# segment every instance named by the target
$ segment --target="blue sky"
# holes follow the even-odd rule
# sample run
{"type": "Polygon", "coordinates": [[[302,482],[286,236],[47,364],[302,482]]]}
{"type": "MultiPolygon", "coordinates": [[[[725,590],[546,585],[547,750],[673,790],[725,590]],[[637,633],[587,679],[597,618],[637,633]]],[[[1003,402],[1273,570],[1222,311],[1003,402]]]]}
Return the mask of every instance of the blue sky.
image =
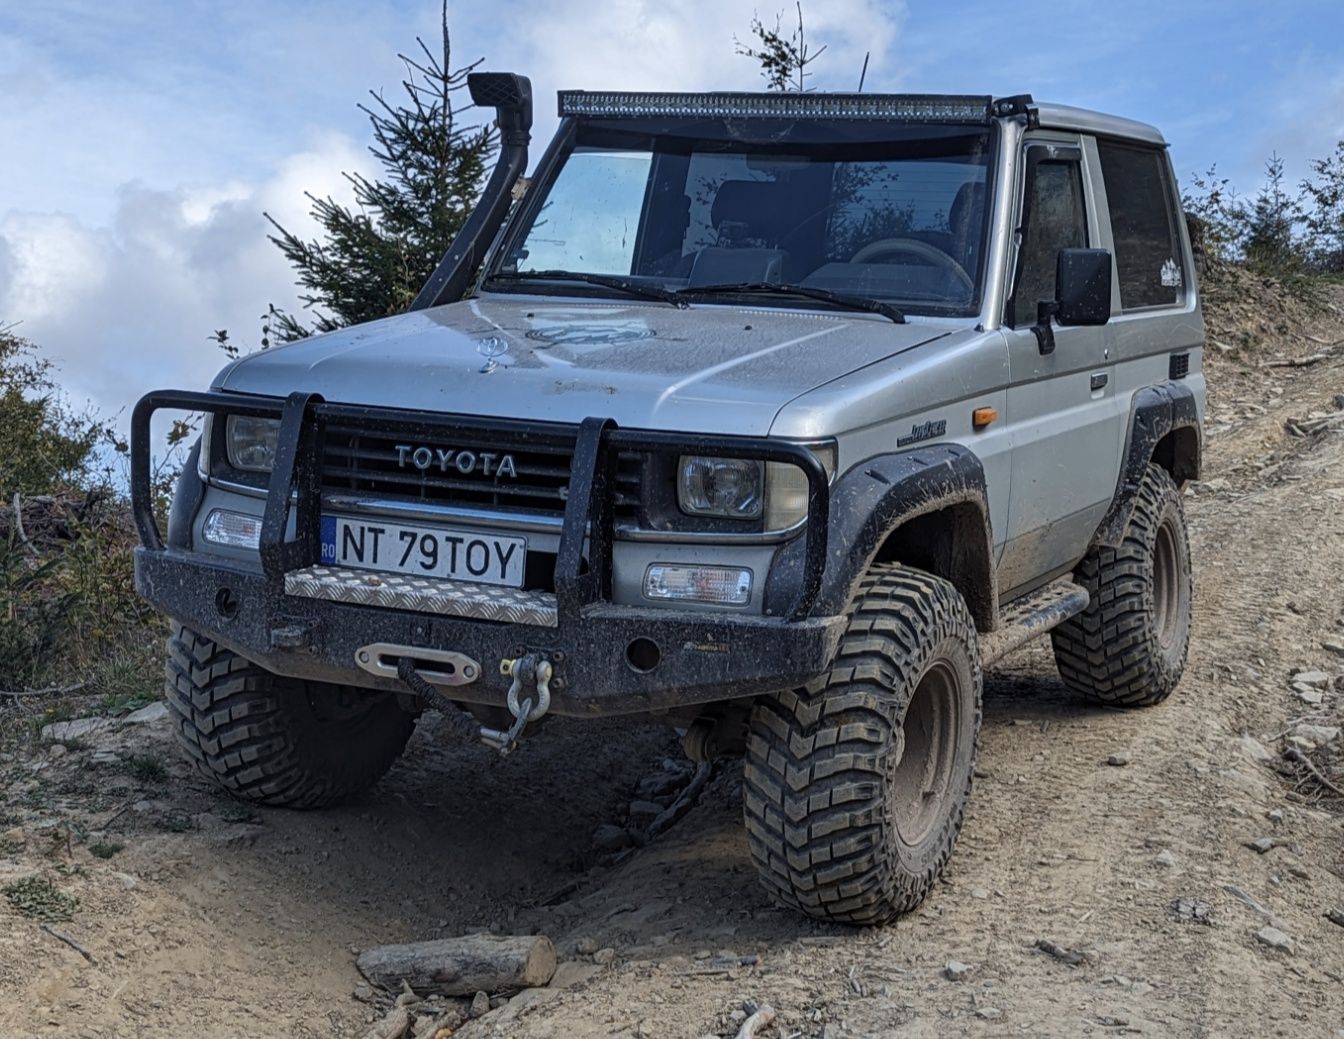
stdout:
{"type": "MultiPolygon", "coordinates": [[[[292,278],[277,251],[265,241],[264,208],[299,230],[306,226],[304,191],[343,193],[341,170],[368,169],[366,122],[355,106],[369,88],[397,92],[402,70],[395,54],[413,47],[416,34],[436,39],[439,3],[378,0],[204,3],[199,0],[0,0],[0,138],[8,144],[0,170],[0,323],[13,323],[62,363],[71,393],[114,411],[151,384],[204,384],[221,361],[204,336],[223,326],[254,344],[258,316],[269,302],[293,306],[292,278]]],[[[1277,150],[1295,180],[1344,136],[1344,5],[1337,0],[1076,2],[816,0],[805,7],[811,40],[829,47],[815,67],[817,88],[851,89],[870,50],[869,90],[1032,93],[1039,98],[1108,110],[1156,123],[1167,135],[1181,177],[1215,163],[1245,191],[1253,191],[1265,156],[1277,150]]],[[[448,5],[456,58],[529,73],[539,98],[537,135],[545,138],[554,124],[553,90],[561,87],[750,88],[760,84],[752,62],[734,55],[733,35],[745,35],[753,10],[771,18],[784,1],[498,0],[448,5]]]]}

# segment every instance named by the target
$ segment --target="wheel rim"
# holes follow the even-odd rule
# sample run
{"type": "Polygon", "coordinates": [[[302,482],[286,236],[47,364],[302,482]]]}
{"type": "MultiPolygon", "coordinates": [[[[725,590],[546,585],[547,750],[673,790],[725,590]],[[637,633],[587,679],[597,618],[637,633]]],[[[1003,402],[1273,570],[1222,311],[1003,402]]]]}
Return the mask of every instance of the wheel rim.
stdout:
{"type": "Polygon", "coordinates": [[[940,660],[932,663],[915,688],[902,725],[903,753],[895,774],[893,787],[896,829],[905,844],[912,847],[922,844],[934,829],[945,807],[955,759],[960,707],[960,679],[949,662],[940,660]]]}
{"type": "Polygon", "coordinates": [[[1179,553],[1176,536],[1170,522],[1163,522],[1157,529],[1154,546],[1153,563],[1154,624],[1159,644],[1163,650],[1170,650],[1176,642],[1182,616],[1179,553]]]}

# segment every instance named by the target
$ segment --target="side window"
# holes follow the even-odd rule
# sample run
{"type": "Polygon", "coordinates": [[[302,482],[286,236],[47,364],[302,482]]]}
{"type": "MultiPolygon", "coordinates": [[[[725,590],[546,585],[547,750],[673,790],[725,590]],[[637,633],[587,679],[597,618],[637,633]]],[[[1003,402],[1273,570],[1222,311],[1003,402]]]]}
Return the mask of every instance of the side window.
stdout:
{"type": "Polygon", "coordinates": [[[1113,236],[1122,310],[1173,305],[1180,301],[1185,275],[1167,168],[1163,153],[1155,149],[1097,140],[1113,236]]]}
{"type": "Polygon", "coordinates": [[[1010,322],[1014,327],[1023,328],[1035,324],[1039,301],[1055,299],[1058,251],[1067,248],[1087,247],[1087,231],[1081,170],[1079,160],[1054,158],[1045,148],[1028,149],[1021,237],[1016,285],[1010,305],[1010,322]]]}

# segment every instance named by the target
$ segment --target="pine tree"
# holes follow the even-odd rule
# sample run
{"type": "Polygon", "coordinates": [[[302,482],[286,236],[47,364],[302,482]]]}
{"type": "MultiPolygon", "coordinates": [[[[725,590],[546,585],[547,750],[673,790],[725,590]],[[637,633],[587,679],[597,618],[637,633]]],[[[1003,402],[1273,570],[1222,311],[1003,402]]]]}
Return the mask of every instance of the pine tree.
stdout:
{"type": "Polygon", "coordinates": [[[399,54],[406,68],[405,97],[395,106],[371,90],[372,104],[358,106],[369,118],[375,142],[369,149],[384,169],[379,179],[346,173],[355,194],[355,209],[309,194],[312,216],[324,230],[321,241],[304,241],[266,214],[278,234],[269,236],[297,271],[303,304],[314,312],[311,329],[289,314],[274,312],[271,332],[285,341],[404,311],[438,264],[475,204],[498,141],[493,125],[463,125],[458,118],[468,106],[454,106],[468,75],[480,62],[452,70],[446,0],[443,7],[441,53],[436,54],[417,36],[420,58],[399,54]]]}
{"type": "Polygon", "coordinates": [[[1266,179],[1249,210],[1249,222],[1244,248],[1246,259],[1251,266],[1266,274],[1281,275],[1294,273],[1301,268],[1303,259],[1298,230],[1303,217],[1300,195],[1291,195],[1285,185],[1283,160],[1275,153],[1266,163],[1266,179]]]}
{"type": "Polygon", "coordinates": [[[1333,153],[1323,159],[1313,160],[1310,164],[1314,177],[1303,182],[1303,189],[1313,206],[1307,216],[1307,224],[1311,234],[1315,265],[1328,272],[1344,272],[1344,141],[1338,141],[1333,153]]]}
{"type": "Polygon", "coordinates": [[[737,54],[757,60],[770,89],[781,92],[806,90],[805,80],[810,74],[809,67],[826,49],[825,45],[814,52],[809,50],[805,35],[801,0],[796,3],[797,23],[790,35],[785,36],[782,26],[782,13],[777,15],[774,29],[767,28],[758,16],[754,16],[750,25],[750,32],[756,39],[756,45],[750,46],[734,38],[737,54]]]}

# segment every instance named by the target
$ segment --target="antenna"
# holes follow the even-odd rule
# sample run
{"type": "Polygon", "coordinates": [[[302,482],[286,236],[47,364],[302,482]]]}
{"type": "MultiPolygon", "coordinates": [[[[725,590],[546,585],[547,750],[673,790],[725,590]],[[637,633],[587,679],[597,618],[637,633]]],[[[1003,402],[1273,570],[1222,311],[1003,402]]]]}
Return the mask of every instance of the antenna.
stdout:
{"type": "Polygon", "coordinates": [[[871,53],[866,51],[857,92],[862,92],[871,53]]]}

